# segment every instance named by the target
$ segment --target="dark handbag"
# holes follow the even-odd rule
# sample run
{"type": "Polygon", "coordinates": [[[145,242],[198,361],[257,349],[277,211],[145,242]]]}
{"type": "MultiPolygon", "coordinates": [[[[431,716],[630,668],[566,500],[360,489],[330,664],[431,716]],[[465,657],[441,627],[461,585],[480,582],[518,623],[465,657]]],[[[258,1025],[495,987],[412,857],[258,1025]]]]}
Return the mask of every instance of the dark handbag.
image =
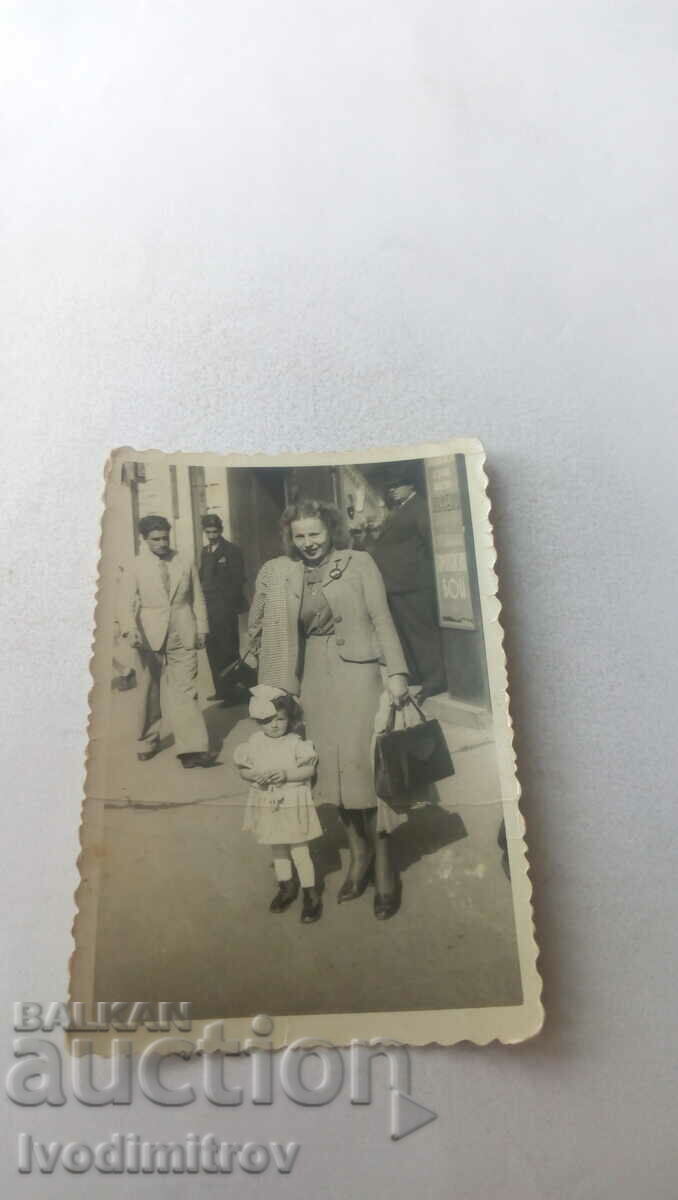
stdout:
{"type": "Polygon", "coordinates": [[[239,685],[245,688],[249,689],[255,685],[257,681],[257,670],[244,661],[244,657],[240,657],[230,664],[220,672],[220,678],[222,683],[230,687],[239,685]]]}
{"type": "Polygon", "coordinates": [[[398,730],[394,728],[396,707],[392,707],[386,729],[375,739],[375,789],[378,796],[397,809],[407,808],[412,803],[417,790],[453,775],[454,767],[443,731],[437,719],[428,719],[416,703],[411,699],[421,718],[421,723],[398,730]]]}
{"type": "Polygon", "coordinates": [[[251,638],[244,653],[220,672],[220,678],[223,684],[230,687],[240,686],[249,689],[256,684],[258,674],[257,669],[251,666],[245,661],[247,657],[253,650],[253,642],[251,638]]]}

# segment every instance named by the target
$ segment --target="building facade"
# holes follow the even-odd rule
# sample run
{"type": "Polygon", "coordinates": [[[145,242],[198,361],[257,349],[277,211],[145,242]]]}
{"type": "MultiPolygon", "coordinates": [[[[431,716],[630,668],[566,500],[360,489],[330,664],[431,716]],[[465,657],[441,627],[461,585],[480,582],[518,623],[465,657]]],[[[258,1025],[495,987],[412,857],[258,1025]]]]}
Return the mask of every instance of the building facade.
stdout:
{"type": "MultiPolygon", "coordinates": [[[[286,504],[309,496],[330,501],[342,510],[354,547],[370,550],[388,513],[384,497],[384,465],[378,463],[312,467],[233,467],[172,464],[161,458],[148,461],[131,461],[123,464],[121,480],[129,496],[129,555],[139,549],[138,519],[149,514],[163,515],[171,522],[173,547],[198,560],[203,543],[202,518],[207,512],[217,514],[223,522],[225,537],[240,546],[251,591],[262,563],[281,552],[279,521],[286,504]]],[[[438,613],[448,686],[448,709],[440,714],[462,723],[483,724],[490,708],[475,555],[464,458],[459,455],[420,461],[420,490],[427,495],[434,560],[438,613]]]]}

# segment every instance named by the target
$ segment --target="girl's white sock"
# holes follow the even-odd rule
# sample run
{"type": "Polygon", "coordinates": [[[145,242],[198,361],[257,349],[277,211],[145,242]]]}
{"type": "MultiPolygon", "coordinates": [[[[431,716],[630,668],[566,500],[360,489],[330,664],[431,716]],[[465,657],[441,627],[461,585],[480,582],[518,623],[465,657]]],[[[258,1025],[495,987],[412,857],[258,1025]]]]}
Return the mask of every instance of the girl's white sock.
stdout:
{"type": "Polygon", "coordinates": [[[301,885],[304,889],[315,886],[315,874],[314,867],[309,848],[307,844],[291,846],[291,855],[298,874],[301,885]]]}
{"type": "Polygon", "coordinates": [[[272,847],[274,871],[278,882],[288,881],[292,879],[292,862],[290,856],[290,852],[287,846],[276,845],[272,847]]]}

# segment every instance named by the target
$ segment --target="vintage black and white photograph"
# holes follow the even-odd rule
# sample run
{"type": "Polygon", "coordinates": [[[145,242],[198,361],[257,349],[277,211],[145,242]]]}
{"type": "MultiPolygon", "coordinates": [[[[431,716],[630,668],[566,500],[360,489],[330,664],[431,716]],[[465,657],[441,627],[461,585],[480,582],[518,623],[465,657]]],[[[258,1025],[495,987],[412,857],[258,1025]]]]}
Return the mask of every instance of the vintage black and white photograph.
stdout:
{"type": "Polygon", "coordinates": [[[416,1041],[519,1040],[540,1028],[541,1012],[522,822],[519,814],[482,446],[462,441],[407,452],[264,459],[117,450],[108,464],[93,675],[92,712],[72,998],[90,1003],[105,999],[188,1000],[195,1018],[241,1019],[262,1011],[279,1017],[344,1016],[341,1034],[365,1032],[359,1016],[372,1014],[372,1028],[416,1041]]]}

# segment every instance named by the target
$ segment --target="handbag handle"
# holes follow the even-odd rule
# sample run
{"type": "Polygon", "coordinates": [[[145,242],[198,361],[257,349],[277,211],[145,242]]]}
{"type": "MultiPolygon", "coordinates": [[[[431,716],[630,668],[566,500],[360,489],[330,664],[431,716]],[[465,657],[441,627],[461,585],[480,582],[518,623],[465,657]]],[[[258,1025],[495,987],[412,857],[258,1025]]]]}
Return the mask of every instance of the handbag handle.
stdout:
{"type": "Polygon", "coordinates": [[[256,658],[255,647],[255,637],[250,637],[243,653],[235,660],[220,672],[220,677],[224,678],[228,676],[241,666],[245,664],[245,661],[249,654],[254,654],[256,658]]]}
{"type": "Polygon", "coordinates": [[[395,720],[396,708],[395,704],[391,702],[387,719],[383,732],[385,733],[389,733],[393,732],[395,725],[395,720]]]}
{"type": "Polygon", "coordinates": [[[392,697],[391,700],[387,722],[382,732],[389,733],[394,732],[396,712],[402,710],[406,704],[412,704],[421,718],[421,722],[425,723],[428,719],[426,715],[411,695],[410,694],[404,704],[398,709],[392,697]]]}
{"type": "Polygon", "coordinates": [[[412,704],[415,708],[421,718],[422,722],[425,723],[428,719],[426,715],[422,709],[411,694],[409,694],[406,703],[412,704]]]}

